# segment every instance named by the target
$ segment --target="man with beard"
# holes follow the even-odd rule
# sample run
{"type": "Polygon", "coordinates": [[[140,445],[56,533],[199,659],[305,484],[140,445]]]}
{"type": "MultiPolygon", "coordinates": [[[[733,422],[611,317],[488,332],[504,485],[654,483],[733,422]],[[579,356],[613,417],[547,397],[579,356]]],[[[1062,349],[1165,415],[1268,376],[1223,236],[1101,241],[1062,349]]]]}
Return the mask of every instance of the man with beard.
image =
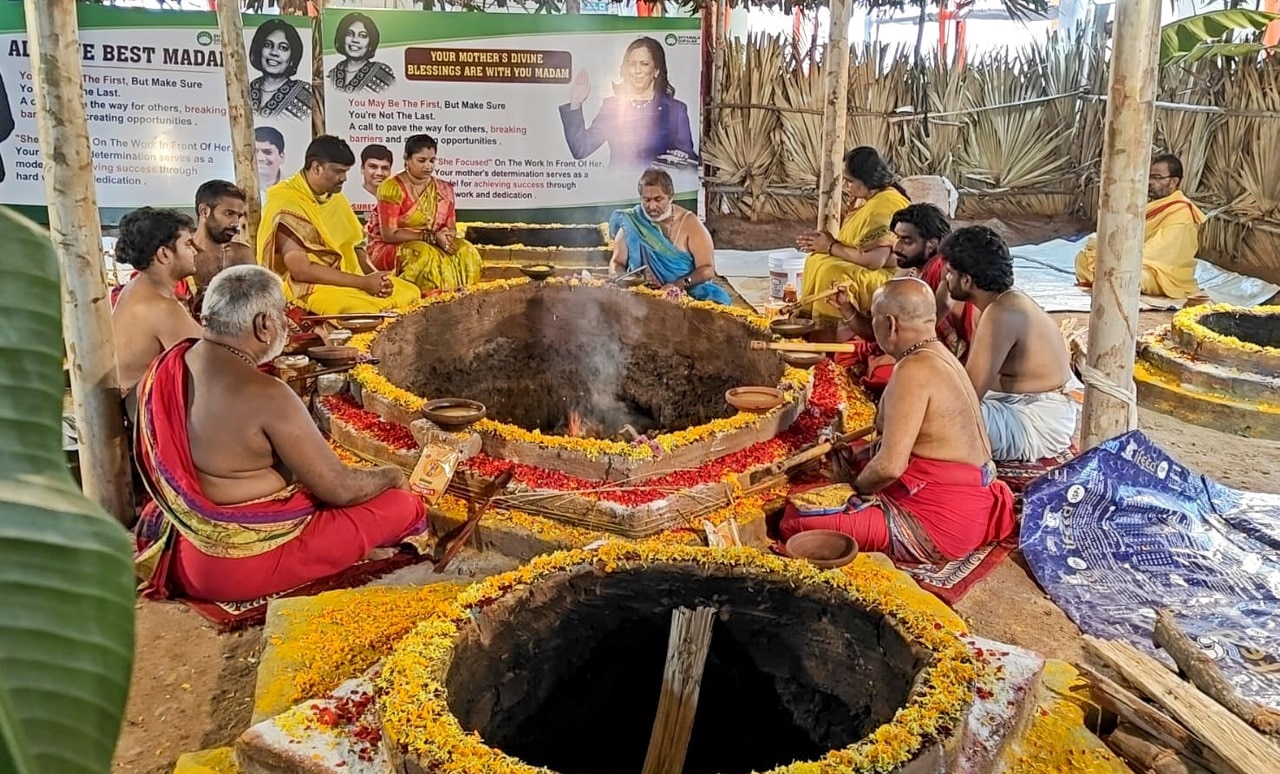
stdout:
{"type": "MultiPolygon", "coordinates": [[[[892,216],[891,227],[897,238],[890,254],[896,264],[896,276],[912,276],[923,280],[935,293],[938,311],[937,333],[943,344],[960,360],[964,360],[969,339],[977,323],[977,309],[971,304],[953,301],[947,291],[945,280],[947,262],[938,252],[938,247],[950,231],[950,225],[944,213],[935,205],[917,202],[898,211],[892,216]]],[[[875,344],[869,316],[863,314],[853,304],[847,293],[841,292],[835,298],[835,306],[840,310],[842,321],[837,333],[837,339],[843,341],[851,340],[858,344],[859,352],[838,355],[835,361],[851,371],[864,387],[877,393],[883,390],[892,372],[894,361],[875,344]]]]}
{"type": "Polygon", "coordinates": [[[112,310],[112,321],[115,334],[117,367],[122,391],[128,395],[155,358],[177,342],[199,333],[199,327],[178,293],[195,270],[194,224],[187,215],[172,210],[143,207],[128,214],[120,220],[116,252],[117,260],[132,266],[136,272],[115,298],[112,310]]]}
{"type": "Polygon", "coordinates": [[[185,597],[223,602],[250,601],[344,571],[379,547],[390,547],[425,529],[425,504],[409,491],[403,472],[394,466],[350,468],[337,458],[311,419],[306,406],[287,384],[258,370],[281,352],[288,336],[280,278],[259,266],[236,266],[220,272],[207,289],[202,309],[203,331],[177,344],[156,361],[140,383],[136,457],[154,501],[147,506],[138,525],[135,567],[149,598],[185,597]]]}
{"type": "Polygon", "coordinates": [[[357,161],[347,142],[333,135],[319,135],[308,145],[302,170],[268,190],[257,238],[257,261],[283,278],[286,300],[316,315],[367,314],[405,308],[422,297],[417,286],[371,266],[365,247],[365,232],[342,191],[348,172],[357,161]]]}
{"type": "Polygon", "coordinates": [[[981,317],[972,340],[965,367],[978,397],[996,461],[1036,462],[1069,452],[1080,408],[1079,396],[1081,385],[1072,373],[1069,354],[1058,325],[1031,297],[1013,287],[1013,264],[1007,246],[995,231],[982,225],[957,230],[942,243],[940,251],[949,263],[947,286],[952,298],[973,303],[981,310],[981,317]]]}
{"type": "Polygon", "coordinates": [[[638,186],[641,202],[634,207],[615,211],[610,217],[609,228],[614,237],[614,249],[609,271],[614,275],[643,268],[649,284],[675,292],[683,292],[696,299],[728,305],[732,303],[726,291],[715,284],[714,245],[709,230],[692,212],[674,203],[674,184],[668,172],[650,168],[641,175],[638,186]]]}
{"type": "MultiPolygon", "coordinates": [[[[224,180],[212,180],[204,183],[197,189],[195,200],[198,220],[194,240],[197,250],[194,283],[197,291],[207,287],[219,272],[232,266],[257,263],[253,251],[249,245],[236,240],[246,215],[246,194],[232,183],[224,180]]],[[[192,308],[199,310],[198,297],[192,308]]]]}
{"type": "MultiPolygon", "coordinates": [[[[1199,226],[1206,218],[1198,207],[1179,190],[1183,177],[1183,167],[1179,158],[1171,154],[1161,154],[1152,159],[1149,172],[1148,189],[1149,203],[1146,207],[1141,280],[1142,294],[1178,299],[1184,299],[1199,292],[1195,271],[1199,226]]],[[[1097,245],[1097,234],[1090,237],[1076,259],[1076,275],[1079,283],[1087,287],[1093,284],[1097,245]]]]}

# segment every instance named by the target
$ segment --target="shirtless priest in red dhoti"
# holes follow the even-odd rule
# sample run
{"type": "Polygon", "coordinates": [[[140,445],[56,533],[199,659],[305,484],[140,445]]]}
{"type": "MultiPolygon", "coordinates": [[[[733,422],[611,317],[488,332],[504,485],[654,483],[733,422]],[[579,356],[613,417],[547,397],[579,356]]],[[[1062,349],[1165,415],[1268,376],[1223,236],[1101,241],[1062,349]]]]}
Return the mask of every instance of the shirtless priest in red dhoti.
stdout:
{"type": "Polygon", "coordinates": [[[391,546],[426,529],[424,502],[409,492],[403,471],[393,467],[347,468],[327,445],[298,396],[286,384],[257,370],[280,353],[288,337],[280,278],[260,266],[235,266],[220,272],[207,288],[202,307],[203,336],[182,341],[159,357],[140,381],[137,458],[153,498],[137,528],[138,551],[135,561],[145,595],[154,598],[184,597],[222,602],[245,601],[288,590],[346,569],[378,547],[391,546]]]}
{"type": "Polygon", "coordinates": [[[809,529],[834,529],[855,537],[862,551],[885,553],[899,563],[936,564],[966,556],[981,546],[1003,540],[1016,530],[1012,492],[997,479],[981,411],[970,379],[958,360],[938,339],[936,331],[936,299],[933,290],[918,278],[905,277],[890,280],[877,292],[872,305],[872,325],[878,345],[897,361],[880,403],[876,423],[881,437],[874,455],[852,482],[796,491],[790,496],[781,528],[783,539],[809,529]]]}

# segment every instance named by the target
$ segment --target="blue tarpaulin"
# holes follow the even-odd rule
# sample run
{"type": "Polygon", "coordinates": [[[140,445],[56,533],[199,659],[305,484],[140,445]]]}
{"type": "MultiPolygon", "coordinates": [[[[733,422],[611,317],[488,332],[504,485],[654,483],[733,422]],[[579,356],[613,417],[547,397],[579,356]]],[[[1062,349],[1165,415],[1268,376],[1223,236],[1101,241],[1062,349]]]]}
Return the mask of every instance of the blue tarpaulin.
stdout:
{"type": "Polygon", "coordinates": [[[1085,633],[1102,638],[1123,640],[1172,663],[1151,641],[1156,609],[1169,608],[1180,627],[1213,659],[1243,697],[1280,709],[1280,495],[1256,494],[1229,488],[1183,466],[1138,430],[1107,441],[1028,485],[1020,541],[1029,568],[1050,596],[1085,633]]]}

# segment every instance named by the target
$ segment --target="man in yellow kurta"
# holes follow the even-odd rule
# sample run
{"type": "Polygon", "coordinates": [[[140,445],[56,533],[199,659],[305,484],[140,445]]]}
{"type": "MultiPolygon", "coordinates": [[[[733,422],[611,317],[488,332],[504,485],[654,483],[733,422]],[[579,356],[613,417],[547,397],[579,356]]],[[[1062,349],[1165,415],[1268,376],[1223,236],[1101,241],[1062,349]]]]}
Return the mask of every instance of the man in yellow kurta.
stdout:
{"type": "MultiPolygon", "coordinates": [[[[1200,209],[1179,190],[1184,170],[1180,160],[1170,153],[1153,157],[1149,174],[1149,203],[1146,209],[1142,266],[1141,293],[1181,300],[1200,291],[1195,278],[1195,267],[1198,248],[1198,230],[1205,217],[1200,209]]],[[[1076,276],[1080,285],[1091,286],[1094,280],[1097,234],[1090,237],[1076,259],[1076,276]]]]}
{"type": "Polygon", "coordinates": [[[283,277],[286,300],[314,314],[364,314],[405,308],[421,297],[419,288],[384,271],[373,270],[365,250],[363,229],[341,189],[356,158],[346,142],[332,135],[317,136],[307,148],[303,170],[267,190],[257,242],[257,261],[283,277]]]}

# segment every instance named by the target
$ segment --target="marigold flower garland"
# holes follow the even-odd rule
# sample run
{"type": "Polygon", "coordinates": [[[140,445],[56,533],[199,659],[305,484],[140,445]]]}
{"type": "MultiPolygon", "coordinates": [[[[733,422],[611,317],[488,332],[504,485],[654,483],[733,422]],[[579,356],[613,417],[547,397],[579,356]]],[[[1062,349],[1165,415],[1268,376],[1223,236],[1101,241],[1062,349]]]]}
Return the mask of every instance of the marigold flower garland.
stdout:
{"type": "Polygon", "coordinates": [[[1171,323],[1172,327],[1195,339],[1212,342],[1221,347],[1252,354],[1269,354],[1273,356],[1280,356],[1280,347],[1266,347],[1231,336],[1220,334],[1208,328],[1201,321],[1206,315],[1222,313],[1236,313],[1249,316],[1280,315],[1280,306],[1263,306],[1243,308],[1229,304],[1214,304],[1189,307],[1183,309],[1175,314],[1171,323]]]}
{"type": "Polygon", "coordinates": [[[767,556],[748,548],[704,549],[668,545],[609,543],[594,552],[575,550],[537,557],[520,569],[479,582],[459,594],[452,608],[421,624],[395,647],[379,678],[379,708],[388,740],[418,757],[423,766],[437,774],[549,774],[547,769],[531,766],[485,744],[477,733],[464,731],[449,709],[445,684],[459,634],[492,603],[513,590],[535,584],[555,574],[592,568],[607,573],[661,563],[689,563],[726,568],[745,568],[778,576],[794,586],[821,584],[839,590],[868,611],[891,617],[910,639],[935,654],[918,681],[919,688],[891,720],[851,746],[830,752],[818,761],[779,766],[768,774],[804,774],[839,771],[856,773],[887,772],[915,757],[928,744],[954,734],[973,698],[978,671],[972,652],[941,620],[897,598],[888,572],[859,563],[836,572],[821,572],[807,563],[767,556]]]}

